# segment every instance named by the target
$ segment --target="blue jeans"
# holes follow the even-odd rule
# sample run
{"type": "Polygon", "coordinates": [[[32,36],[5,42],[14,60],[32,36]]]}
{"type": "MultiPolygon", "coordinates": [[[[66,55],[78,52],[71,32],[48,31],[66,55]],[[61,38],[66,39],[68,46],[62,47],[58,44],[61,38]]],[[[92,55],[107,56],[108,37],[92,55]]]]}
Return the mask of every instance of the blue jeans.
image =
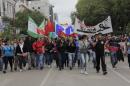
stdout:
{"type": "Polygon", "coordinates": [[[62,69],[64,69],[65,61],[66,56],[65,52],[60,52],[59,54],[58,52],[59,62],[59,67],[60,71],[62,69]]]}
{"type": "Polygon", "coordinates": [[[94,51],[90,50],[89,49],[90,54],[90,58],[92,61],[94,65],[94,69],[96,65],[96,53],[94,51]]]}
{"type": "Polygon", "coordinates": [[[80,53],[80,57],[81,69],[84,69],[86,72],[86,69],[88,61],[89,58],[87,53],[80,53]]]}
{"type": "Polygon", "coordinates": [[[114,69],[115,66],[118,62],[116,52],[111,52],[111,62],[114,69]]]}
{"type": "Polygon", "coordinates": [[[36,64],[37,68],[45,67],[44,66],[44,55],[42,54],[37,54],[36,57],[36,64]]]}
{"type": "Polygon", "coordinates": [[[74,61],[74,65],[78,59],[79,49],[77,46],[75,53],[74,61]]]}
{"type": "Polygon", "coordinates": [[[52,53],[46,53],[46,63],[47,65],[51,65],[53,60],[52,53]]]}
{"type": "Polygon", "coordinates": [[[72,67],[73,65],[75,54],[76,53],[68,53],[69,61],[69,67],[72,67]]]}

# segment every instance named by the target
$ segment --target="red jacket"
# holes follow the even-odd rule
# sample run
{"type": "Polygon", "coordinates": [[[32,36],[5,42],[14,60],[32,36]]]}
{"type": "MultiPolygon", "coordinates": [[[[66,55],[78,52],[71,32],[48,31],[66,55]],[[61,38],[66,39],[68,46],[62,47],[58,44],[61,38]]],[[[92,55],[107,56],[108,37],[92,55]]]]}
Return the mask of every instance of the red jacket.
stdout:
{"type": "Polygon", "coordinates": [[[44,47],[45,43],[42,41],[37,41],[35,42],[34,42],[32,46],[33,46],[34,51],[38,54],[41,54],[45,52],[44,47]]]}

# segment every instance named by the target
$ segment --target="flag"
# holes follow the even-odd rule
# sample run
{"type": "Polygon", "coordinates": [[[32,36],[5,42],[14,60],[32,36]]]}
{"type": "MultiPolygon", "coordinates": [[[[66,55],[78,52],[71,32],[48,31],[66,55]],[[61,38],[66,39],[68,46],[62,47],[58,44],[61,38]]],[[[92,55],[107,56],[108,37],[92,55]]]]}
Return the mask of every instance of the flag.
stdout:
{"type": "Polygon", "coordinates": [[[72,25],[71,25],[67,27],[65,31],[66,36],[67,35],[70,35],[74,33],[74,30],[72,25]]]}
{"type": "Polygon", "coordinates": [[[27,31],[29,35],[35,38],[38,38],[39,36],[37,32],[37,29],[38,27],[34,21],[31,17],[29,17],[28,24],[28,30],[27,31]]]}
{"type": "Polygon", "coordinates": [[[45,19],[37,29],[37,33],[40,35],[45,35],[45,19]]]}
{"type": "Polygon", "coordinates": [[[52,32],[56,31],[54,29],[54,24],[50,21],[48,21],[47,25],[45,27],[45,32],[47,36],[50,32],[52,32]]]}
{"type": "Polygon", "coordinates": [[[58,36],[60,34],[58,33],[64,32],[65,28],[64,30],[64,27],[56,22],[55,23],[55,31],[58,36]]]}
{"type": "Polygon", "coordinates": [[[70,36],[75,38],[79,36],[78,35],[77,33],[74,33],[70,35],[70,36]]]}

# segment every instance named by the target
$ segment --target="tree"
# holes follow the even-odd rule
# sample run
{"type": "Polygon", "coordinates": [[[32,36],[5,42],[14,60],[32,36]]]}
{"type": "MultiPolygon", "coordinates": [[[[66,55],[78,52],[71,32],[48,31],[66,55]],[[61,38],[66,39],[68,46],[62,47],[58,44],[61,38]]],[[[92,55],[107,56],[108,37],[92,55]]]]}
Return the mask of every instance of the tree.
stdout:
{"type": "Polygon", "coordinates": [[[130,23],[128,23],[126,30],[127,33],[130,33],[130,23]]]}
{"type": "Polygon", "coordinates": [[[75,18],[77,15],[77,13],[76,12],[72,12],[71,15],[72,24],[74,24],[75,20],[75,18]]]}
{"type": "Polygon", "coordinates": [[[130,23],[130,0],[79,0],[77,5],[76,7],[78,15],[80,19],[85,21],[86,25],[95,25],[100,22],[102,21],[110,15],[112,18],[112,20],[114,31],[116,31],[120,30],[120,26],[122,28],[121,31],[126,30],[124,29],[127,25],[129,21],[130,23]]]}

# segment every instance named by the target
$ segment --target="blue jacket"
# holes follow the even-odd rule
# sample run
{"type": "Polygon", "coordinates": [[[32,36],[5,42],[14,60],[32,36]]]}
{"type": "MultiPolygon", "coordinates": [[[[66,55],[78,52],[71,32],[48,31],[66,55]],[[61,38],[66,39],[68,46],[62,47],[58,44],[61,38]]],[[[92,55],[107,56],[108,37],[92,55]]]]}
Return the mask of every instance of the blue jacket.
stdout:
{"type": "Polygon", "coordinates": [[[14,47],[9,45],[4,45],[2,49],[3,55],[5,57],[15,56],[14,55],[14,47]]]}

